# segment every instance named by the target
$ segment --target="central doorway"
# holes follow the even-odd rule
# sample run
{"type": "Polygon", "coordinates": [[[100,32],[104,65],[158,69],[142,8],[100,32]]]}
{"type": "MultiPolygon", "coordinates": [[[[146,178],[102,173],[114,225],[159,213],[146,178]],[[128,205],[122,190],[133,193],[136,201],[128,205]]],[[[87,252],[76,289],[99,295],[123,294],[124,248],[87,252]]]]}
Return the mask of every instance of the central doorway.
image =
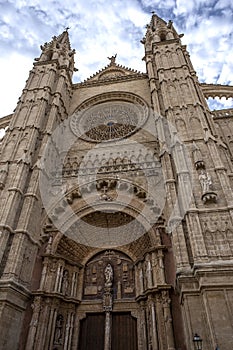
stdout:
{"type": "Polygon", "coordinates": [[[79,326],[79,341],[78,350],[138,350],[137,341],[137,318],[132,316],[132,307],[134,310],[136,306],[135,297],[135,273],[133,261],[126,255],[122,252],[113,250],[101,251],[95,255],[86,263],[83,280],[83,303],[80,304],[79,311],[82,315],[79,326]]]}
{"type": "MultiPolygon", "coordinates": [[[[137,320],[131,316],[130,312],[112,312],[111,315],[111,348],[107,350],[137,350],[137,320]]],[[[105,324],[105,313],[88,313],[85,319],[81,320],[80,329],[79,345],[78,350],[104,350],[105,324]]]]}

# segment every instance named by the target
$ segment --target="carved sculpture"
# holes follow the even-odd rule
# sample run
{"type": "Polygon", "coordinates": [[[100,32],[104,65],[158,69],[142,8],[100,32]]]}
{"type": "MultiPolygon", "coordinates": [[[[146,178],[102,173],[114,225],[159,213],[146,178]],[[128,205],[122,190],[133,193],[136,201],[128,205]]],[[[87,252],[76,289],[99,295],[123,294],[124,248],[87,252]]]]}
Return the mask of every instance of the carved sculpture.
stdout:
{"type": "Polygon", "coordinates": [[[56,322],[56,324],[54,336],[54,344],[58,344],[58,345],[62,344],[62,332],[63,324],[64,320],[62,315],[60,313],[57,317],[56,322]]]}
{"type": "Polygon", "coordinates": [[[199,176],[199,180],[201,185],[203,196],[202,194],[202,199],[204,203],[211,202],[216,202],[217,194],[213,191],[212,186],[212,181],[211,177],[208,173],[203,170],[202,169],[199,176]]]}
{"type": "Polygon", "coordinates": [[[206,171],[205,173],[202,169],[199,176],[199,178],[202,189],[203,194],[209,191],[212,185],[212,181],[210,176],[206,171]]]}
{"type": "Polygon", "coordinates": [[[198,171],[198,169],[203,169],[205,168],[205,164],[204,163],[202,154],[198,146],[194,143],[193,144],[193,158],[195,167],[198,171]]]}
{"type": "Polygon", "coordinates": [[[69,274],[68,270],[64,270],[63,274],[62,283],[62,289],[61,287],[62,294],[66,295],[68,294],[69,284],[69,274]]]}
{"type": "Polygon", "coordinates": [[[113,270],[111,265],[109,263],[106,267],[104,272],[105,276],[105,285],[106,287],[110,287],[112,286],[113,276],[113,270]]]}
{"type": "Polygon", "coordinates": [[[114,65],[117,63],[115,63],[117,55],[117,54],[114,55],[110,57],[106,57],[110,60],[110,65],[114,65]]]}

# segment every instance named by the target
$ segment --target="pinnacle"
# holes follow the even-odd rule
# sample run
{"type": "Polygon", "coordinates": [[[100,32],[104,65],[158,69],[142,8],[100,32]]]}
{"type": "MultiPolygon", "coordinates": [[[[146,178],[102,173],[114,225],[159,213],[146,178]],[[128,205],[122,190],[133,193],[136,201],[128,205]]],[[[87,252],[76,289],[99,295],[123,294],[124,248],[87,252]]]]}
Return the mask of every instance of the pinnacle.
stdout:
{"type": "Polygon", "coordinates": [[[69,37],[68,29],[70,29],[68,26],[60,35],[56,37],[57,41],[62,44],[66,43],[69,49],[71,49],[71,47],[69,37]]]}

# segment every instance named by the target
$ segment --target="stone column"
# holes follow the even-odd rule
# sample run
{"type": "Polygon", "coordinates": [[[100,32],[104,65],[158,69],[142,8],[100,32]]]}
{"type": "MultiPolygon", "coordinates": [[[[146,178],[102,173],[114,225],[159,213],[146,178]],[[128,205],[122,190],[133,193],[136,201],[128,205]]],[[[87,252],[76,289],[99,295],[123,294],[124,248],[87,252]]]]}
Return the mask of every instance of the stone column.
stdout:
{"type": "Polygon", "coordinates": [[[154,71],[153,67],[152,58],[153,57],[148,55],[145,59],[149,78],[150,87],[152,98],[153,104],[153,108],[156,113],[160,114],[161,112],[159,106],[158,94],[156,86],[156,80],[154,71]]]}
{"type": "Polygon", "coordinates": [[[139,292],[139,294],[142,294],[144,290],[143,275],[142,267],[142,263],[140,262],[138,267],[139,273],[139,289],[140,287],[139,292]]]}
{"type": "Polygon", "coordinates": [[[31,321],[29,330],[28,337],[25,350],[33,350],[34,348],[35,338],[37,330],[38,322],[40,313],[41,305],[41,298],[36,296],[32,305],[33,313],[31,321]]]}
{"type": "Polygon", "coordinates": [[[164,264],[163,257],[164,259],[164,255],[162,250],[158,250],[158,259],[159,269],[158,269],[160,281],[162,281],[159,283],[163,284],[166,283],[165,280],[164,264]]]}
{"type": "Polygon", "coordinates": [[[159,350],[158,346],[157,331],[156,323],[155,310],[154,302],[152,302],[150,306],[151,308],[152,327],[152,342],[153,350],[159,350]]]}
{"type": "Polygon", "coordinates": [[[79,273],[79,271],[75,268],[74,272],[73,270],[71,289],[71,295],[70,293],[71,297],[72,297],[76,298],[77,296],[77,288],[79,273]]]}
{"type": "Polygon", "coordinates": [[[151,254],[152,262],[152,269],[153,283],[153,287],[155,288],[159,285],[157,284],[161,284],[161,283],[158,277],[159,270],[158,263],[158,255],[157,257],[158,252],[157,251],[153,251],[151,254]]]}
{"type": "Polygon", "coordinates": [[[62,282],[63,274],[64,270],[64,266],[61,266],[59,274],[59,281],[57,289],[57,292],[61,292],[62,282]]]}
{"type": "Polygon", "coordinates": [[[48,324],[47,331],[47,336],[45,342],[45,348],[48,348],[49,344],[51,341],[51,333],[53,321],[54,317],[55,309],[52,307],[50,311],[48,324]]]}
{"type": "Polygon", "coordinates": [[[57,269],[56,282],[55,280],[54,292],[60,292],[61,288],[61,287],[63,272],[64,267],[62,266],[62,262],[59,262],[59,264],[57,269]]]}
{"type": "Polygon", "coordinates": [[[45,299],[44,301],[43,299],[43,307],[41,307],[41,315],[39,323],[38,332],[34,343],[35,349],[42,349],[46,348],[44,347],[45,341],[48,336],[48,328],[47,330],[48,324],[49,314],[50,306],[47,304],[50,304],[50,300],[49,299],[45,299]]]}
{"type": "Polygon", "coordinates": [[[105,319],[105,335],[104,350],[111,350],[111,316],[110,312],[106,312],[105,319]]]}
{"type": "Polygon", "coordinates": [[[141,324],[139,328],[140,328],[141,337],[140,338],[140,344],[142,344],[141,350],[147,349],[148,340],[147,333],[147,328],[146,311],[146,306],[143,300],[142,302],[141,300],[140,305],[140,318],[141,324]]]}
{"type": "Polygon", "coordinates": [[[52,325],[51,329],[50,338],[49,348],[48,349],[52,348],[53,343],[54,339],[54,336],[56,324],[57,315],[57,311],[55,308],[52,321],[52,325]]]}
{"type": "Polygon", "coordinates": [[[44,289],[44,284],[47,272],[48,266],[48,261],[46,258],[43,263],[43,267],[41,277],[40,285],[39,289],[42,290],[44,289]]]}
{"type": "Polygon", "coordinates": [[[105,281],[105,285],[103,299],[103,308],[105,312],[105,333],[104,350],[111,350],[111,316],[110,312],[112,311],[113,300],[112,293],[113,270],[112,266],[108,262],[108,264],[105,268],[104,273],[105,281]]]}
{"type": "Polygon", "coordinates": [[[147,282],[147,286],[148,290],[150,287],[151,289],[153,284],[152,279],[152,270],[150,257],[149,253],[146,258],[146,262],[145,260],[146,266],[146,274],[147,282]]]}
{"type": "Polygon", "coordinates": [[[162,296],[163,308],[165,324],[167,341],[167,349],[170,350],[175,350],[174,338],[172,322],[172,319],[170,307],[171,300],[168,295],[168,291],[162,291],[162,296]]]}
{"type": "Polygon", "coordinates": [[[72,314],[68,313],[66,323],[65,332],[64,347],[63,349],[66,350],[68,350],[69,340],[70,335],[71,319],[71,315],[72,314]]]}
{"type": "Polygon", "coordinates": [[[74,325],[74,314],[72,311],[70,321],[70,326],[69,335],[68,348],[66,349],[70,349],[71,347],[72,338],[74,325]]]}

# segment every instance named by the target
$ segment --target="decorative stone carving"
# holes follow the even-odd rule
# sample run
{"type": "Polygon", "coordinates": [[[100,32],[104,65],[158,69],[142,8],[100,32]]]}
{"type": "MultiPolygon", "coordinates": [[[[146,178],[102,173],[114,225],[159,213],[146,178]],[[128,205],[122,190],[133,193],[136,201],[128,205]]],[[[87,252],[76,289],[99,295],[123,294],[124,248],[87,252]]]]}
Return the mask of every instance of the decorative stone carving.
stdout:
{"type": "Polygon", "coordinates": [[[212,259],[222,257],[231,256],[233,252],[233,229],[232,225],[231,220],[228,213],[222,211],[221,215],[214,214],[210,214],[210,213],[206,216],[202,216],[202,227],[204,234],[204,238],[206,247],[208,254],[212,259]]]}
{"type": "Polygon", "coordinates": [[[32,152],[30,152],[26,149],[24,149],[24,153],[23,154],[19,159],[17,162],[17,164],[20,164],[21,162],[25,164],[30,165],[31,163],[31,156],[32,152]]]}
{"type": "Polygon", "coordinates": [[[104,273],[104,275],[105,285],[103,299],[103,307],[104,311],[108,313],[111,311],[112,311],[113,300],[112,289],[113,273],[113,269],[110,263],[109,262],[105,268],[104,273]]]}
{"type": "Polygon", "coordinates": [[[193,148],[192,153],[193,151],[193,157],[194,163],[196,170],[200,169],[204,169],[205,168],[205,164],[204,163],[202,154],[198,146],[194,143],[193,144],[193,148]]]}
{"type": "Polygon", "coordinates": [[[121,153],[119,150],[114,150],[103,152],[100,151],[96,152],[91,152],[88,157],[67,157],[64,163],[62,176],[65,177],[81,176],[94,175],[93,180],[97,174],[111,174],[116,177],[116,174],[120,173],[123,171],[127,171],[127,176],[133,178],[140,176],[146,176],[159,175],[157,171],[160,171],[161,165],[158,159],[159,149],[159,145],[157,141],[154,141],[154,150],[152,151],[148,149],[142,152],[140,148],[138,147],[134,149],[128,150],[121,153]]]}
{"type": "Polygon", "coordinates": [[[62,283],[61,290],[62,294],[67,295],[69,291],[69,274],[68,270],[64,270],[62,279],[62,283]]]}
{"type": "Polygon", "coordinates": [[[111,201],[114,199],[109,195],[107,193],[107,188],[105,187],[101,190],[103,191],[101,195],[100,194],[100,199],[106,201],[111,201]]]}
{"type": "Polygon", "coordinates": [[[100,198],[100,200],[108,201],[112,201],[114,199],[112,195],[110,195],[107,193],[108,191],[116,188],[117,182],[115,179],[105,179],[101,180],[98,180],[96,185],[97,189],[97,190],[101,191],[100,198]]]}
{"type": "Polygon", "coordinates": [[[41,301],[41,297],[39,296],[35,296],[34,300],[31,306],[33,313],[30,324],[30,327],[28,335],[27,343],[25,348],[26,350],[30,350],[32,349],[35,342],[35,336],[36,334],[39,321],[40,314],[42,307],[41,301]]]}
{"type": "Polygon", "coordinates": [[[116,64],[116,60],[117,54],[114,55],[110,57],[107,58],[110,60],[110,65],[115,65],[116,64]]]}
{"type": "Polygon", "coordinates": [[[81,198],[82,196],[82,195],[79,190],[78,188],[73,188],[75,189],[71,192],[70,192],[66,195],[67,201],[70,204],[72,204],[74,199],[77,198],[81,198]]]}
{"type": "Polygon", "coordinates": [[[203,170],[201,170],[199,177],[200,185],[201,183],[202,190],[203,196],[202,194],[202,199],[204,203],[211,202],[216,202],[217,196],[217,195],[212,189],[212,180],[209,174],[203,170]]]}
{"type": "Polygon", "coordinates": [[[113,251],[107,251],[94,257],[88,264],[85,270],[84,281],[84,296],[85,300],[100,299],[105,298],[104,295],[106,295],[106,300],[103,302],[109,305],[109,292],[115,298],[121,297],[122,298],[133,298],[135,294],[134,266],[130,259],[123,254],[113,251]]]}
{"type": "Polygon", "coordinates": [[[27,285],[29,283],[29,279],[31,275],[32,271],[32,268],[34,260],[34,256],[35,248],[33,247],[27,246],[24,251],[22,263],[22,265],[20,273],[20,279],[22,282],[23,283],[27,285]]]}
{"type": "Polygon", "coordinates": [[[125,75],[123,71],[119,69],[111,69],[113,70],[102,73],[99,77],[99,81],[111,79],[118,78],[126,76],[125,75]]]}
{"type": "Polygon", "coordinates": [[[80,112],[73,115],[70,123],[71,129],[77,136],[89,141],[101,142],[119,139],[128,136],[144,124],[147,118],[147,112],[138,104],[134,104],[124,101],[119,102],[107,102],[97,105],[92,106],[86,110],[80,112]]]}
{"type": "Polygon", "coordinates": [[[56,323],[54,337],[54,344],[57,345],[61,345],[62,343],[62,338],[63,326],[64,320],[63,315],[60,314],[57,316],[56,323]]]}
{"type": "Polygon", "coordinates": [[[34,300],[31,306],[33,310],[33,315],[32,319],[31,324],[34,328],[37,325],[40,311],[41,309],[41,298],[38,296],[37,295],[34,299],[34,300]]]}
{"type": "Polygon", "coordinates": [[[210,189],[212,185],[212,181],[210,175],[206,172],[202,170],[201,171],[199,177],[200,182],[202,189],[203,194],[210,191],[210,189]]]}
{"type": "Polygon", "coordinates": [[[52,244],[53,238],[54,237],[50,236],[46,247],[46,254],[50,254],[52,249],[52,244]]]}
{"type": "Polygon", "coordinates": [[[105,276],[105,287],[110,287],[112,286],[113,276],[113,269],[111,265],[112,264],[108,264],[106,267],[104,272],[105,276]]]}
{"type": "Polygon", "coordinates": [[[210,192],[206,193],[202,195],[202,199],[204,203],[213,202],[215,203],[217,200],[217,194],[214,192],[210,192]]]}
{"type": "Polygon", "coordinates": [[[110,289],[111,288],[106,288],[106,289],[103,295],[103,308],[105,312],[109,312],[112,311],[113,301],[112,297],[112,293],[110,289]]]}
{"type": "Polygon", "coordinates": [[[6,163],[1,165],[0,172],[0,190],[4,188],[5,184],[9,169],[9,164],[7,161],[6,163]]]}

